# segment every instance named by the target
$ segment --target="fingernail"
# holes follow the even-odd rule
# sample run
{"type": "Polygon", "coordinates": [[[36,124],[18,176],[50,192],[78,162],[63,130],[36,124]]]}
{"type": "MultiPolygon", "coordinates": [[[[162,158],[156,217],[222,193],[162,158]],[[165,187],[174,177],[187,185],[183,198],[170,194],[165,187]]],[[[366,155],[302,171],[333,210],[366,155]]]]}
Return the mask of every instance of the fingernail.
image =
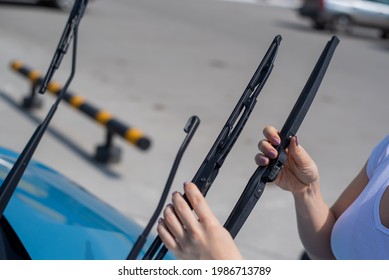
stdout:
{"type": "Polygon", "coordinates": [[[269,150],[270,156],[272,159],[277,157],[277,151],[275,150],[271,150],[270,152],[269,150]]]}
{"type": "Polygon", "coordinates": [[[296,137],[295,135],[296,142],[296,146],[299,146],[298,139],[297,135],[296,137]]]}
{"type": "Polygon", "coordinates": [[[267,165],[268,163],[268,159],[266,157],[262,156],[258,156],[258,165],[263,166],[267,165]]]}
{"type": "Polygon", "coordinates": [[[158,224],[161,224],[163,222],[163,218],[159,218],[158,220],[158,224]]]}
{"type": "Polygon", "coordinates": [[[280,139],[277,137],[273,137],[273,142],[275,145],[279,145],[280,143],[280,139]]]}

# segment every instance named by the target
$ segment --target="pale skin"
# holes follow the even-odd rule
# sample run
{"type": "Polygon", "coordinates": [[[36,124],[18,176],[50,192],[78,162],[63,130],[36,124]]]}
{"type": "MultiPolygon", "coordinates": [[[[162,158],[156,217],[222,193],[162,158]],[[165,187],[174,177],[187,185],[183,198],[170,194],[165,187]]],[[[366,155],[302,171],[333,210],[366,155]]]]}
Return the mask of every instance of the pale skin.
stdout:
{"type": "Polygon", "coordinates": [[[164,218],[159,220],[157,231],[166,247],[174,253],[174,255],[181,259],[195,259],[199,260],[224,259],[243,259],[236,245],[228,232],[215,216],[209,207],[205,199],[194,183],[186,182],[184,185],[184,191],[193,208],[194,214],[180,192],[173,193],[172,198],[172,203],[166,207],[163,214],[164,218]]]}
{"type": "MultiPolygon", "coordinates": [[[[288,157],[284,167],[275,182],[279,187],[291,193],[294,199],[298,230],[302,242],[309,256],[313,259],[334,259],[330,244],[330,237],[333,226],[340,215],[345,211],[364,189],[368,182],[365,165],[330,208],[322,197],[320,189],[320,181],[318,169],[315,163],[304,149],[298,142],[296,137],[292,137],[288,150],[288,157]]],[[[204,198],[193,183],[184,183],[184,189],[185,193],[193,208],[193,212],[180,192],[175,192],[172,197],[172,203],[166,207],[157,229],[160,236],[166,247],[174,253],[180,259],[241,259],[242,257],[234,241],[215,216],[204,198]]],[[[261,166],[267,165],[270,159],[277,157],[277,151],[273,147],[280,143],[278,130],[268,125],[263,131],[265,138],[258,143],[259,152],[255,157],[256,163],[261,166]]],[[[380,208],[381,223],[389,228],[389,191],[386,191],[381,201],[380,208]]]]}

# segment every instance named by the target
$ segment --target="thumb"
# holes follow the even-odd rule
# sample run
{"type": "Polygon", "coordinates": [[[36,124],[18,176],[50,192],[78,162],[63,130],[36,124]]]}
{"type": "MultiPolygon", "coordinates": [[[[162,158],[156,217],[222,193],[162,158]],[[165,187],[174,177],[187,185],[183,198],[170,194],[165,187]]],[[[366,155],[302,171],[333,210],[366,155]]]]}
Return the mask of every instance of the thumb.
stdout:
{"type": "Polygon", "coordinates": [[[309,170],[313,171],[313,169],[317,169],[317,168],[313,160],[303,147],[299,144],[296,136],[294,136],[293,138],[292,136],[288,149],[288,158],[289,164],[292,168],[296,168],[300,170],[309,170]]]}
{"type": "Polygon", "coordinates": [[[288,147],[288,153],[296,164],[296,165],[300,166],[306,164],[308,155],[303,148],[298,142],[297,136],[293,136],[290,140],[290,143],[288,147]]]}

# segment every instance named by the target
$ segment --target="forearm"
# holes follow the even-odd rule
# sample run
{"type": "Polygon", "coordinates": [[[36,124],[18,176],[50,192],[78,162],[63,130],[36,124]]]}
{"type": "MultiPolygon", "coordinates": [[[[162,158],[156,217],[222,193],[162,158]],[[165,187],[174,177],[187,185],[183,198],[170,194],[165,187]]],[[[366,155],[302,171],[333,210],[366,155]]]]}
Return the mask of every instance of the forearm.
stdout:
{"type": "Polygon", "coordinates": [[[335,222],[335,218],[331,210],[324,201],[320,192],[319,184],[308,188],[302,192],[293,194],[295,202],[298,229],[301,241],[310,257],[314,259],[334,259],[330,244],[331,233],[335,222]]]}

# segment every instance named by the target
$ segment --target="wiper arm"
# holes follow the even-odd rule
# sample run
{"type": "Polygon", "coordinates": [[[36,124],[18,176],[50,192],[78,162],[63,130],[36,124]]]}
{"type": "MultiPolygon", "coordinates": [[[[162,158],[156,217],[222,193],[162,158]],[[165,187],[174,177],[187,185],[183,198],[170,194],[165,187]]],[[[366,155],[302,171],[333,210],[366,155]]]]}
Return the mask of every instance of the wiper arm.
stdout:
{"type": "MultiPolygon", "coordinates": [[[[204,196],[205,196],[215,179],[228,154],[239,136],[249,117],[256,104],[257,98],[266,82],[273,68],[276,55],[282,38],[278,35],[274,39],[261,62],[227,121],[223,128],[194,177],[192,181],[196,185],[204,196]]],[[[165,255],[168,249],[164,246],[161,247],[162,241],[158,235],[142,259],[153,259],[159,248],[160,249],[155,259],[162,259],[165,255]]]]}
{"type": "Polygon", "coordinates": [[[48,70],[44,78],[38,93],[44,93],[55,72],[59,67],[63,57],[66,53],[71,42],[79,25],[80,21],[84,14],[88,1],[89,0],[77,0],[74,4],[63,32],[52,60],[48,70]]]}
{"type": "Polygon", "coordinates": [[[162,210],[168,194],[170,190],[172,183],[180,162],[185,151],[200,123],[200,119],[196,116],[189,117],[189,119],[184,129],[187,134],[182,143],[177,154],[169,175],[165,186],[157,207],[147,225],[143,231],[139,236],[127,258],[127,260],[135,260],[138,256],[145,243],[150,232],[158,217],[162,210]]]}
{"type": "Polygon", "coordinates": [[[230,233],[234,239],[247,219],[255,205],[261,196],[267,182],[272,182],[276,179],[284,164],[287,157],[286,150],[289,145],[291,137],[295,136],[307,113],[313,101],[327,69],[339,41],[335,35],[326,45],[313,70],[307,82],[280,132],[281,143],[276,148],[278,152],[278,157],[270,162],[268,166],[262,166],[258,167],[250,179],[239,199],[224,225],[224,226],[230,233]]]}
{"type": "MultiPolygon", "coordinates": [[[[36,129],[25,147],[1,185],[0,190],[0,218],[1,218],[7,205],[11,198],[19,182],[37,147],[49,124],[56,111],[57,108],[63,96],[70,84],[74,76],[76,65],[77,41],[79,22],[80,17],[77,17],[78,19],[71,25],[72,29],[69,33],[69,29],[68,25],[65,27],[64,34],[73,34],[71,38],[63,35],[61,41],[67,38],[66,43],[66,49],[71,39],[73,38],[73,51],[71,73],[64,86],[59,93],[55,102],[42,122],[36,129]]],[[[80,15],[78,9],[84,10],[88,0],[78,0],[73,7],[68,23],[73,18],[74,14],[80,15]]],[[[46,77],[51,76],[56,66],[60,66],[56,63],[52,63],[48,71],[48,75],[46,77]]],[[[61,54],[61,59],[64,53],[63,50],[63,43],[58,46],[61,50],[56,51],[54,58],[61,54]]]]}

